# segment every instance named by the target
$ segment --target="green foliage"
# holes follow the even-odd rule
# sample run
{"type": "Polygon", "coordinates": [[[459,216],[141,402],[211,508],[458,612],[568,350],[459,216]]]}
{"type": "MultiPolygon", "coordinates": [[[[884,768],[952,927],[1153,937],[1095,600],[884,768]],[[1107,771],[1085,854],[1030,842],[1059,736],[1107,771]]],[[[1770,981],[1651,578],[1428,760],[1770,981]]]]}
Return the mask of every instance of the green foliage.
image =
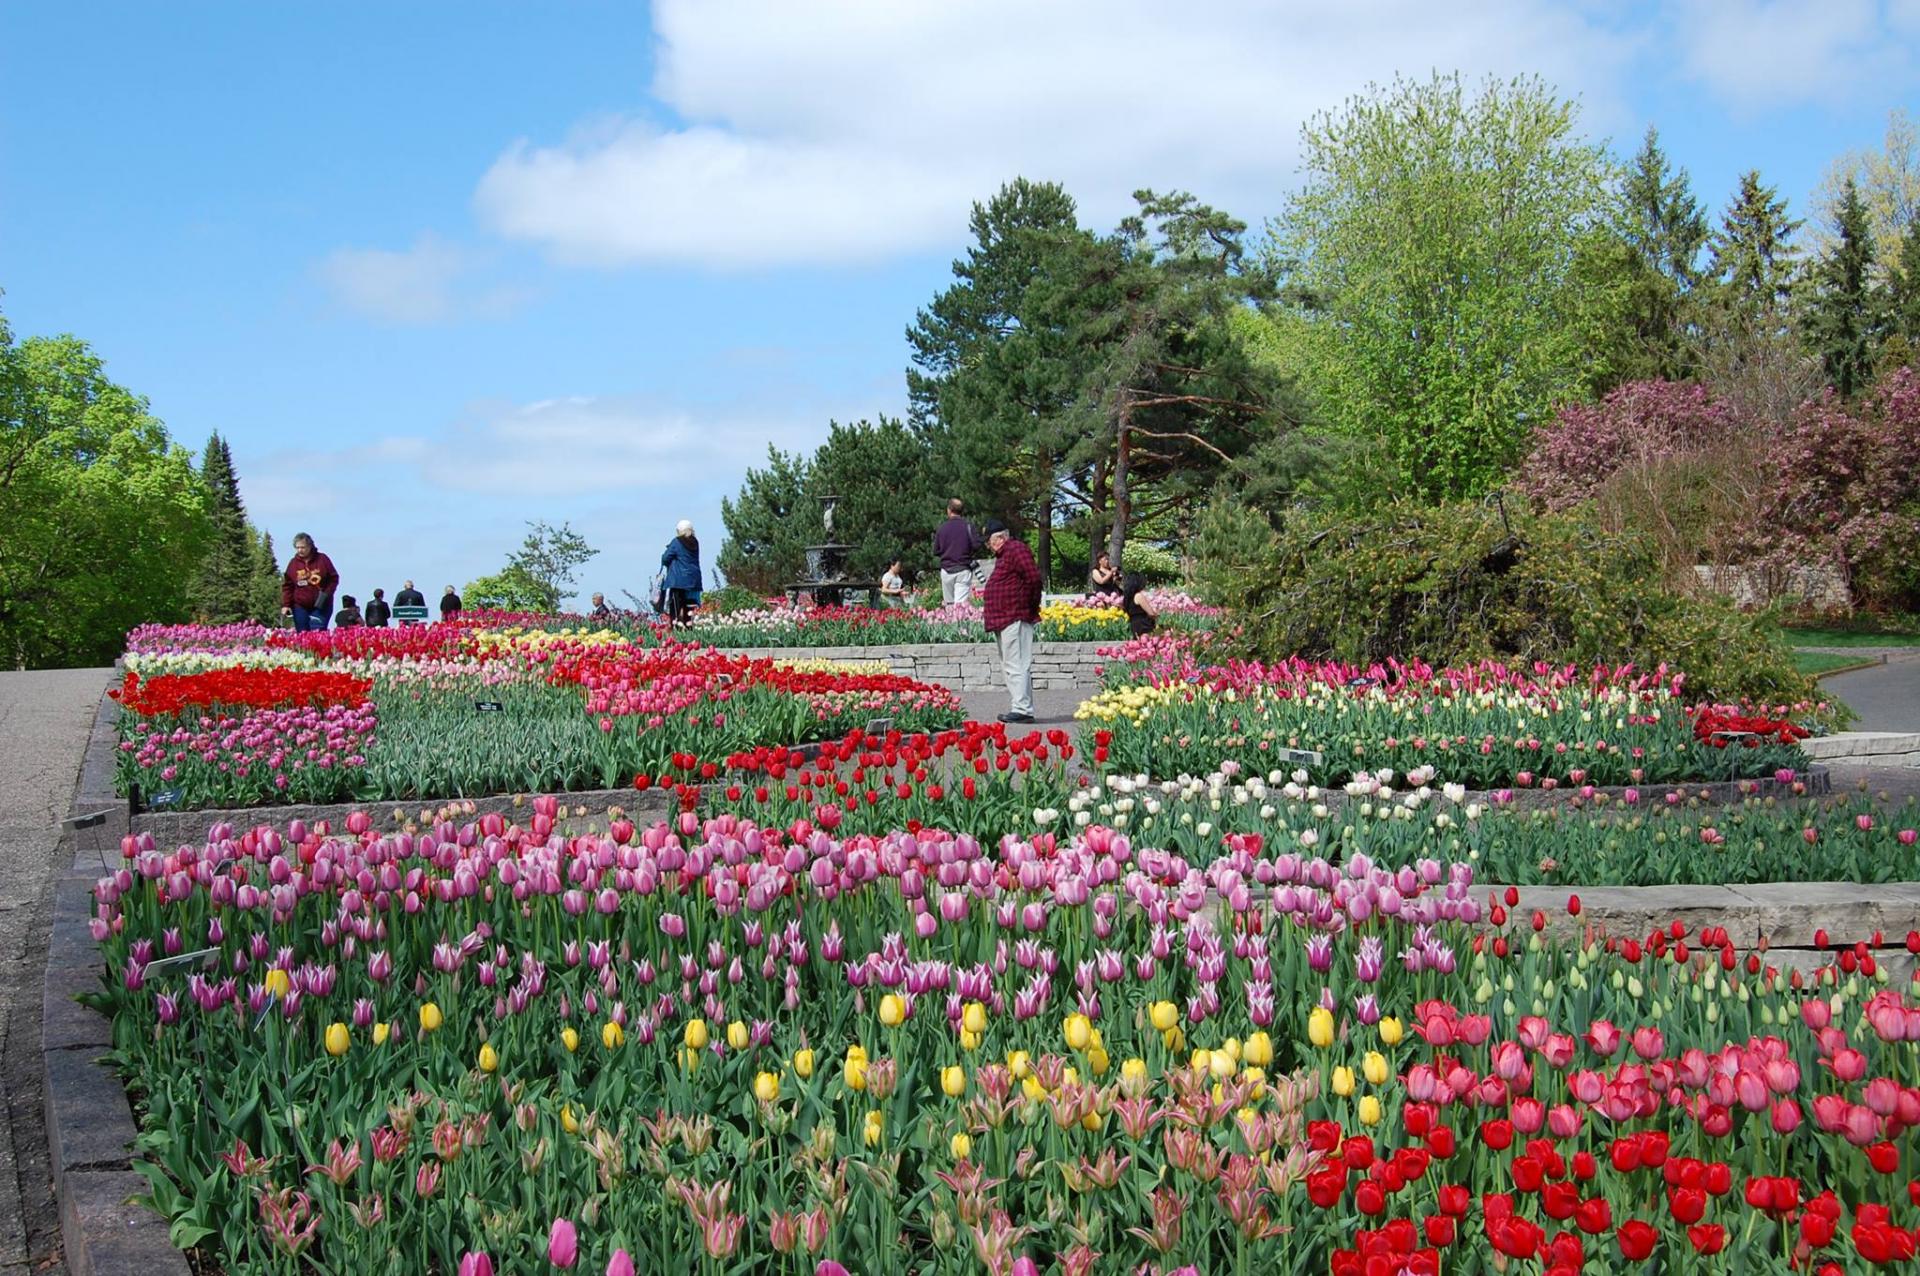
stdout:
{"type": "Polygon", "coordinates": [[[69,336],[15,340],[0,317],[0,534],[0,661],[10,667],[36,668],[109,663],[118,653],[126,631],[144,622],[186,620],[203,553],[212,534],[205,487],[186,450],[172,443],[145,400],[106,378],[103,361],[82,340],[69,336]]]}
{"type": "Polygon", "coordinates": [[[212,534],[195,583],[192,608],[198,618],[217,623],[256,618],[255,581],[259,555],[257,536],[247,518],[231,453],[226,442],[217,432],[210,437],[202,456],[201,479],[205,486],[212,534]]]}
{"type": "Polygon", "coordinates": [[[261,532],[254,543],[254,565],[250,583],[249,606],[252,618],[263,623],[271,623],[279,619],[281,603],[282,570],[276,558],[271,533],[261,532]]]}
{"type": "Polygon", "coordinates": [[[1593,345],[1621,285],[1606,272],[1578,270],[1582,243],[1610,212],[1605,152],[1575,133],[1575,107],[1532,78],[1490,83],[1471,96],[1456,75],[1422,83],[1397,81],[1316,118],[1303,129],[1304,184],[1275,228],[1274,259],[1308,320],[1308,388],[1321,413],[1343,433],[1379,444],[1398,490],[1440,500],[1488,489],[1524,450],[1529,428],[1589,384],[1593,345]]]}
{"type": "Polygon", "coordinates": [[[1874,246],[1866,208],[1852,179],[1846,180],[1835,215],[1835,238],[1826,252],[1813,263],[1801,319],[1802,332],[1809,349],[1819,357],[1829,382],[1844,399],[1864,390],[1871,379],[1882,331],[1881,297],[1873,284],[1874,246]]]}
{"type": "Polygon", "coordinates": [[[1656,378],[1681,378],[1692,374],[1696,361],[1692,336],[1700,255],[1710,233],[1702,206],[1692,193],[1687,172],[1672,168],[1652,127],[1621,182],[1619,207],[1610,224],[1583,241],[1578,267],[1604,295],[1610,282],[1620,304],[1601,314],[1596,350],[1598,374],[1590,379],[1592,392],[1601,393],[1623,382],[1656,378]]]}
{"type": "Polygon", "coordinates": [[[1201,530],[1202,592],[1228,609],[1250,651],[1270,659],[1298,654],[1361,663],[1416,657],[1438,666],[1480,660],[1665,664],[1686,672],[1691,696],[1790,702],[1812,697],[1812,687],[1768,628],[1721,603],[1683,598],[1658,585],[1658,555],[1636,535],[1605,532],[1576,514],[1539,515],[1482,502],[1427,507],[1404,502],[1361,513],[1302,514],[1277,531],[1262,515],[1225,499],[1210,508],[1201,530]]]}
{"type": "Polygon", "coordinates": [[[1787,201],[1762,182],[1756,169],[1742,174],[1739,187],[1711,241],[1708,274],[1712,287],[1712,302],[1720,327],[1741,331],[1779,324],[1784,316],[1799,265],[1792,238],[1802,223],[1787,216],[1787,201]]]}
{"type": "Polygon", "coordinates": [[[486,609],[523,612],[551,612],[555,610],[550,589],[517,564],[510,563],[499,572],[482,576],[468,582],[460,592],[464,606],[473,609],[486,609]]]}
{"type": "Polygon", "coordinates": [[[735,584],[731,584],[720,589],[703,592],[700,610],[702,617],[731,614],[736,612],[755,609],[765,605],[765,598],[754,590],[735,584]]]}
{"type": "Polygon", "coordinates": [[[901,559],[909,576],[935,570],[930,537],[945,513],[939,466],[928,437],[900,420],[883,416],[876,422],[831,423],[827,440],[810,456],[788,455],[770,447],[766,468],[749,469],[739,495],[721,503],[727,537],[718,562],[727,579],[763,595],[778,593],[804,577],[807,547],[827,542],[819,496],[837,495],[832,541],[849,545],[848,569],[855,580],[875,581],[895,558],[901,559]]]}
{"type": "MultiPolygon", "coordinates": [[[[1084,588],[1090,571],[1093,557],[1084,530],[1056,527],[1052,539],[1054,557],[1052,576],[1055,582],[1071,590],[1084,588]]],[[[1123,548],[1122,572],[1139,572],[1149,585],[1177,583],[1181,578],[1182,572],[1180,557],[1171,549],[1142,540],[1129,540],[1123,548]]]]}

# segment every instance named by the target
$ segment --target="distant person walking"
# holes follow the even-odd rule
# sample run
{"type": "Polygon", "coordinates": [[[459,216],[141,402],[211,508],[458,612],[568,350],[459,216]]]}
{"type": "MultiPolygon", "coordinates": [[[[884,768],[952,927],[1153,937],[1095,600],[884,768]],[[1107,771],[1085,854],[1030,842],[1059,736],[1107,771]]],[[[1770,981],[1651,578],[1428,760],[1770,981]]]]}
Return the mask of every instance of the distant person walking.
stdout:
{"type": "Polygon", "coordinates": [[[1150,634],[1157,627],[1158,611],[1147,596],[1144,578],[1138,573],[1126,573],[1121,588],[1121,608],[1126,613],[1130,635],[1136,638],[1150,634]]]}
{"type": "Polygon", "coordinates": [[[338,573],[327,555],[318,551],[311,536],[304,531],[294,537],[294,556],[289,561],[283,575],[282,594],[282,615],[291,619],[294,631],[301,632],[327,629],[332,609],[333,595],[339,581],[338,573]]]}
{"type": "Polygon", "coordinates": [[[898,609],[906,606],[906,592],[904,579],[902,575],[902,560],[895,559],[880,578],[880,592],[884,607],[898,609]]]}
{"type": "Polygon", "coordinates": [[[391,615],[391,608],[384,598],[384,589],[376,588],[364,611],[365,622],[368,627],[387,628],[391,615]]]}
{"type": "Polygon", "coordinates": [[[1094,565],[1089,574],[1087,591],[1090,596],[1113,593],[1120,576],[1108,553],[1102,552],[1098,556],[1094,565]]]}
{"type": "Polygon", "coordinates": [[[981,539],[965,516],[963,501],[956,497],[947,502],[947,520],[936,531],[933,541],[934,554],[939,563],[943,605],[963,604],[971,601],[974,590],[975,563],[981,556],[983,549],[981,539]]]}
{"type": "Polygon", "coordinates": [[[663,551],[661,562],[665,574],[666,612],[671,625],[684,625],[689,622],[691,610],[700,603],[703,587],[699,544],[691,521],[682,519],[677,525],[675,536],[663,551]]]}
{"type": "Polygon", "coordinates": [[[1034,721],[1032,693],[1033,646],[1043,588],[1041,574],[1030,548],[1013,536],[1005,524],[996,519],[986,523],[987,547],[998,561],[987,581],[983,595],[984,626],[996,641],[1011,702],[1009,712],[998,717],[1003,723],[1030,723],[1034,721]]]}
{"type": "Polygon", "coordinates": [[[613,620],[613,612],[608,606],[602,593],[596,592],[592,595],[592,607],[588,618],[602,624],[613,620]]]}
{"type": "Polygon", "coordinates": [[[364,627],[364,618],[354,596],[343,594],[341,607],[334,618],[335,627],[342,628],[364,627]]]}
{"type": "Polygon", "coordinates": [[[451,584],[446,586],[439,604],[440,617],[443,622],[449,621],[457,617],[463,610],[462,600],[451,584]]]}

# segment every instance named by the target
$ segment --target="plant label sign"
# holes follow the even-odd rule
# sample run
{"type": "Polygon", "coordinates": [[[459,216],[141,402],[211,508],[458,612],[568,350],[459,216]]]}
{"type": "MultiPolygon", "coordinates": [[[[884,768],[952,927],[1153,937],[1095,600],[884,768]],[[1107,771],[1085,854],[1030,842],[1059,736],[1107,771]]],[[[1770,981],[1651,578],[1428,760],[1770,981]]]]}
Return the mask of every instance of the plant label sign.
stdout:
{"type": "Polygon", "coordinates": [[[1284,748],[1275,750],[1275,755],[1283,761],[1308,766],[1320,766],[1324,760],[1323,754],[1316,751],[1284,748]]]}
{"type": "Polygon", "coordinates": [[[871,719],[866,726],[866,734],[878,737],[883,737],[893,729],[893,719],[889,717],[871,719]]]}
{"type": "Polygon", "coordinates": [[[425,623],[429,617],[429,608],[425,605],[400,605],[392,607],[392,618],[402,623],[425,623]]]}
{"type": "Polygon", "coordinates": [[[157,791],[149,796],[147,804],[150,809],[159,810],[177,805],[183,798],[184,792],[182,788],[175,787],[157,791]]]}
{"type": "Polygon", "coordinates": [[[504,706],[502,702],[494,701],[475,701],[474,705],[476,712],[504,712],[504,706]]]}

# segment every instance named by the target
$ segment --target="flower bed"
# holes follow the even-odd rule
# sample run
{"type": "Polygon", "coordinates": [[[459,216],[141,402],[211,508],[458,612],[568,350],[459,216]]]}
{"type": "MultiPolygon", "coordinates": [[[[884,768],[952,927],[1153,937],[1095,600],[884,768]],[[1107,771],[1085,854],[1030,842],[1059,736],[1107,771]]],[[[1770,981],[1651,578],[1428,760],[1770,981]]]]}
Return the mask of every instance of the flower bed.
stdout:
{"type": "Polygon", "coordinates": [[[1539,665],[1523,672],[1492,663],[1442,671],[1415,662],[1367,668],[1295,660],[1272,666],[1240,661],[1204,665],[1184,638],[1157,635],[1112,649],[1105,690],[1080,708],[1097,764],[1163,777],[1211,772],[1227,761],[1287,758],[1288,769],[1304,764],[1316,784],[1339,783],[1355,770],[1434,768],[1451,781],[1475,788],[1655,785],[1755,777],[1807,766],[1801,722],[1824,706],[1742,707],[1688,704],[1681,677],[1662,669],[1644,675],[1628,667],[1590,670],[1539,665]],[[1293,751],[1320,755],[1317,762],[1289,756],[1293,751]]]}
{"type": "Polygon", "coordinates": [[[1477,895],[1470,863],[1334,861],[1241,837],[1204,868],[1101,827],[983,842],[927,828],[876,835],[762,827],[730,815],[562,834],[545,799],[522,827],[497,817],[384,836],[361,816],[341,828],[231,829],[172,852],[130,837],[124,867],[95,887],[117,1053],[145,1103],[144,1171],[176,1237],[230,1270],[417,1270],[1107,1272],[1550,1270],[1858,1270],[1910,1254],[1920,1216],[1912,1128],[1920,1122],[1920,997],[1889,985],[1865,944],[1813,979],[1779,973],[1717,928],[1549,940],[1547,919],[1477,895]]]}
{"type": "MultiPolygon", "coordinates": [[[[701,640],[723,648],[877,646],[980,642],[984,637],[979,606],[964,604],[936,608],[871,609],[862,607],[807,608],[782,602],[751,610],[694,614],[693,631],[701,640]]],[[[1081,600],[1045,604],[1036,634],[1042,642],[1114,641],[1128,638],[1128,621],[1117,596],[1104,595],[1081,600]]],[[[1211,630],[1222,613],[1176,591],[1157,590],[1146,596],[1159,610],[1161,626],[1189,633],[1211,630]]]]}
{"type": "Polygon", "coordinates": [[[251,626],[148,628],[132,635],[124,685],[119,790],[187,809],[278,802],[386,801],[622,786],[640,771],[658,773],[676,757],[714,759],[757,747],[833,737],[880,717],[913,731],[956,726],[964,717],[951,691],[869,668],[795,667],[679,643],[641,644],[613,631],[553,630],[494,624],[484,617],[458,624],[297,634],[251,626]]]}

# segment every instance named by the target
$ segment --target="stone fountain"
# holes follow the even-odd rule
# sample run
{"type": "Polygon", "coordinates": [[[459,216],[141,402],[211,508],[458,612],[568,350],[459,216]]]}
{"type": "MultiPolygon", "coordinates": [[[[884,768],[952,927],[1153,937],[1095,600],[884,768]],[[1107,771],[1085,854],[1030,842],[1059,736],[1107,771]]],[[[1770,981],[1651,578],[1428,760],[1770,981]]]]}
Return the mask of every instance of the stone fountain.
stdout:
{"type": "Polygon", "coordinates": [[[841,498],[835,494],[818,497],[822,508],[822,524],[827,543],[805,546],[807,579],[788,586],[788,599],[796,604],[804,600],[813,606],[841,606],[864,593],[866,606],[879,607],[879,582],[852,581],[847,578],[847,559],[853,547],[834,540],[834,513],[841,498]]]}

